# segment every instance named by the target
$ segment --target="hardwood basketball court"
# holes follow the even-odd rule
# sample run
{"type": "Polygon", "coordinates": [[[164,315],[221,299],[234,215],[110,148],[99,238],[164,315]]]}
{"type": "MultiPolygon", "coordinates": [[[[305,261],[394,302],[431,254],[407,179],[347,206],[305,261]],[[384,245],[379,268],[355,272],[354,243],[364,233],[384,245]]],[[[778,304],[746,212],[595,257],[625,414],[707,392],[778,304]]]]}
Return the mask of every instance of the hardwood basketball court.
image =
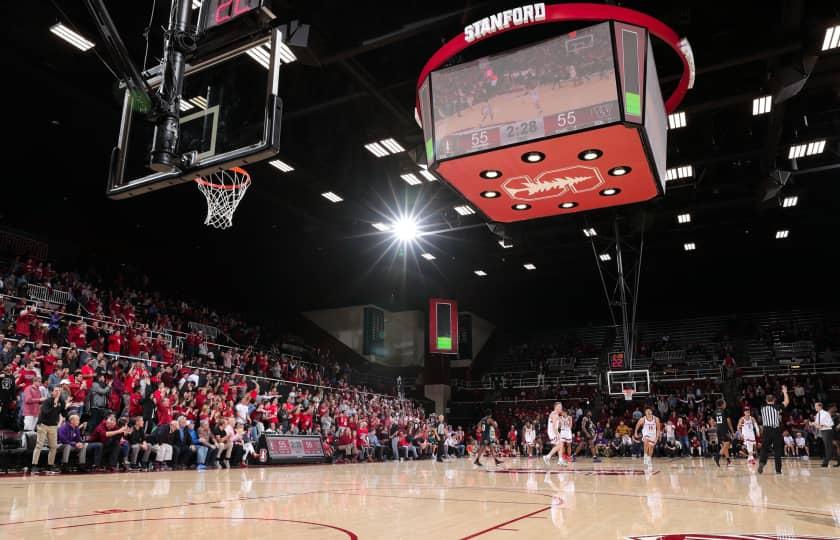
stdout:
{"type": "Polygon", "coordinates": [[[840,469],[819,467],[819,461],[785,461],[783,475],[774,475],[771,467],[759,476],[741,460],[733,468],[717,468],[710,459],[658,459],[647,473],[637,459],[612,459],[596,465],[585,459],[566,469],[534,459],[507,459],[502,467],[475,468],[465,459],[442,464],[429,461],[375,464],[272,467],[227,470],[22,477],[0,479],[0,537],[9,539],[66,538],[141,538],[164,530],[167,536],[212,537],[235,535],[260,538],[275,534],[302,539],[383,538],[470,538],[507,539],[550,537],[608,539],[667,536],[672,540],[725,534],[770,534],[758,538],[840,538],[840,469]]]}

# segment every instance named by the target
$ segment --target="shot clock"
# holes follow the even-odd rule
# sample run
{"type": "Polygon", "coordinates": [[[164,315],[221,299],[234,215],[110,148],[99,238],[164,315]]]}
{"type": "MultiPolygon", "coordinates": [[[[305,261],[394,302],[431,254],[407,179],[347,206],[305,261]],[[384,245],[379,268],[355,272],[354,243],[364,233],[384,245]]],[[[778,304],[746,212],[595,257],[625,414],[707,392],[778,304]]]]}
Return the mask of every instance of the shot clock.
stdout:
{"type": "Polygon", "coordinates": [[[199,21],[199,31],[206,32],[214,28],[230,22],[248,14],[256,12],[265,6],[269,2],[266,0],[204,0],[202,3],[199,21]]]}

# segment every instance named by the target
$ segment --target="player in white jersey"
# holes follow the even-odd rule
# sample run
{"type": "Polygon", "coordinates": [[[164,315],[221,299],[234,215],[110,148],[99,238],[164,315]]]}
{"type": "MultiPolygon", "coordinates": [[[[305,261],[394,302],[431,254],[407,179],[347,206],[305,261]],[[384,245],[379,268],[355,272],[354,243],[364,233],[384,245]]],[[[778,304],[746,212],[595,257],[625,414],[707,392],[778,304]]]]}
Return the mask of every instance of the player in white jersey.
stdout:
{"type": "Polygon", "coordinates": [[[751,414],[750,408],[746,408],[744,411],[744,416],[741,417],[738,422],[737,429],[741,434],[748,454],[748,464],[754,464],[755,462],[754,452],[756,444],[756,438],[758,434],[758,426],[751,414]]]}
{"type": "Polygon", "coordinates": [[[645,414],[637,423],[634,434],[637,439],[640,435],[641,430],[641,437],[644,447],[644,464],[647,466],[652,466],[652,458],[654,449],[656,444],[659,439],[661,432],[661,427],[660,420],[654,416],[652,408],[646,406],[645,414]]]}
{"type": "MultiPolygon", "coordinates": [[[[553,447],[547,455],[543,457],[544,462],[548,465],[552,456],[562,450],[560,438],[560,414],[562,411],[562,404],[559,402],[555,402],[553,411],[550,414],[548,419],[547,432],[550,441],[553,447]]],[[[562,463],[562,454],[560,454],[560,460],[562,463]]]]}
{"type": "Polygon", "coordinates": [[[572,431],[573,419],[568,415],[566,411],[561,411],[559,435],[560,439],[560,464],[569,463],[572,459],[571,454],[571,448],[573,436],[572,431]]]}
{"type": "Polygon", "coordinates": [[[531,423],[527,422],[524,429],[524,433],[523,437],[524,441],[524,445],[523,454],[527,455],[528,458],[533,457],[534,452],[535,448],[536,436],[536,431],[531,423]]]}

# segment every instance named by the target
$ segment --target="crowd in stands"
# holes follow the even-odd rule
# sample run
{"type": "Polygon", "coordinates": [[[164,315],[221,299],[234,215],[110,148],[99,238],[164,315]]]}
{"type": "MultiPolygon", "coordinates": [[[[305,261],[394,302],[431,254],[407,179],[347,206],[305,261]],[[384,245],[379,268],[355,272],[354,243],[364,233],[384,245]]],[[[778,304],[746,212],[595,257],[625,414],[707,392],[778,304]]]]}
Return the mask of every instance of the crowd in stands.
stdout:
{"type": "Polygon", "coordinates": [[[175,302],[137,289],[96,287],[72,273],[56,273],[47,262],[14,261],[0,277],[0,428],[36,435],[31,455],[33,469],[45,462],[53,473],[55,464],[80,470],[135,470],[245,466],[255,461],[259,453],[256,444],[263,433],[321,435],[325,454],[341,461],[408,457],[459,452],[458,431],[447,425],[438,435],[438,420],[430,421],[415,402],[371,392],[367,387],[351,384],[349,366],[332,361],[329,351],[318,351],[313,364],[272,349],[226,347],[211,343],[201,331],[190,331],[186,323],[193,320],[216,325],[239,340],[258,339],[259,329],[186,302],[175,302]],[[38,306],[26,300],[25,287],[33,283],[70,290],[77,305],[60,308],[38,306]],[[187,332],[179,346],[171,339],[179,329],[187,332]]]}

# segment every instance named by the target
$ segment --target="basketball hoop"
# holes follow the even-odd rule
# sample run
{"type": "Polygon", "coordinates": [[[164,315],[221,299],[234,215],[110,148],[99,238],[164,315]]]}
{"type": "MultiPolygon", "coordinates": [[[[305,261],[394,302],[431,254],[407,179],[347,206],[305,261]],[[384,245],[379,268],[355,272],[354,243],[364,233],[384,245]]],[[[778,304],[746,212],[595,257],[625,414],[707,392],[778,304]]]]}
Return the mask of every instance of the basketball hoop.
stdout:
{"type": "Polygon", "coordinates": [[[633,389],[623,389],[623,392],[625,401],[632,401],[635,390],[633,389]]]}
{"type": "Polygon", "coordinates": [[[194,181],[207,200],[207,214],[204,224],[221,229],[225,229],[232,226],[233,215],[238,205],[244,196],[251,183],[250,173],[241,168],[235,167],[228,170],[223,170],[212,173],[203,178],[198,176],[194,181]]]}

